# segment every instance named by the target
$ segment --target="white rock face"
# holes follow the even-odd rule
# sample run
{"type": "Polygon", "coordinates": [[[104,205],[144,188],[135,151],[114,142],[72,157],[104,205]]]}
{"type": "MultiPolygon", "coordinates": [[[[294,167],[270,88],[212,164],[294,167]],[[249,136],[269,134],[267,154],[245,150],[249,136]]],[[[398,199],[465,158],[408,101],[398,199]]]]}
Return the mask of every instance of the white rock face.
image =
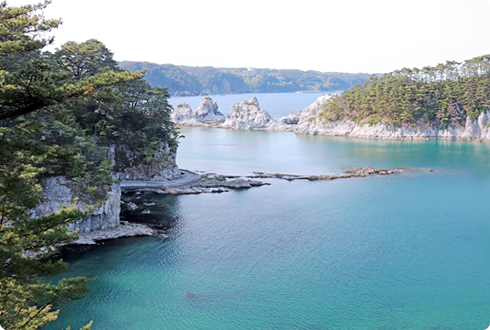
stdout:
{"type": "MultiPolygon", "coordinates": [[[[68,229],[72,231],[78,228],[82,232],[88,232],[92,231],[118,227],[120,223],[119,219],[121,210],[120,205],[121,190],[120,185],[115,183],[111,186],[111,190],[108,192],[107,199],[104,204],[93,212],[87,220],[80,220],[69,225],[68,229]]],[[[60,210],[62,205],[68,206],[73,203],[73,198],[77,197],[69,186],[69,182],[63,175],[46,179],[42,182],[44,198],[44,202],[38,205],[32,212],[32,217],[38,217],[56,212],[60,210]]],[[[88,206],[79,200],[78,205],[83,211],[88,206]]]]}
{"type": "Polygon", "coordinates": [[[195,115],[189,104],[184,103],[178,105],[174,108],[172,109],[171,116],[171,120],[177,124],[188,126],[199,126],[200,122],[195,116],[195,115]]]}
{"type": "Polygon", "coordinates": [[[225,118],[223,114],[218,111],[218,107],[217,103],[213,101],[210,97],[206,96],[201,102],[198,108],[194,112],[188,104],[184,103],[179,105],[172,109],[171,116],[172,121],[179,125],[188,126],[202,126],[211,127],[217,125],[224,122],[225,118]]]}
{"type": "Polygon", "coordinates": [[[189,116],[189,109],[182,104],[179,109],[174,109],[175,119],[181,121],[176,123],[186,126],[200,126],[237,129],[257,129],[286,131],[303,134],[343,136],[380,139],[440,139],[463,140],[472,140],[484,142],[490,142],[490,120],[490,110],[485,113],[480,114],[476,120],[471,121],[468,117],[464,126],[454,122],[446,129],[441,129],[429,123],[423,123],[415,127],[404,125],[397,127],[386,122],[380,122],[374,125],[364,124],[358,124],[352,121],[335,121],[325,122],[316,116],[331,96],[325,95],[320,97],[305,109],[296,111],[275,121],[265,110],[261,110],[255,97],[243,102],[239,102],[233,105],[230,112],[226,117],[224,123],[216,122],[212,123],[200,120],[195,116],[189,116]],[[186,120],[178,118],[191,118],[186,120]]]}
{"type": "Polygon", "coordinates": [[[303,110],[298,110],[278,120],[274,120],[266,110],[261,110],[256,96],[246,101],[236,103],[232,106],[229,114],[225,116],[223,121],[221,113],[217,112],[217,104],[209,97],[205,97],[201,102],[199,108],[194,111],[186,104],[182,104],[174,108],[171,115],[172,120],[177,124],[185,126],[197,126],[240,129],[257,129],[278,130],[293,131],[291,130],[307,131],[311,124],[307,119],[316,115],[322,108],[323,104],[330,96],[322,96],[316,100],[313,104],[303,110]]]}
{"type": "Polygon", "coordinates": [[[225,118],[223,114],[218,111],[218,104],[209,97],[205,97],[201,102],[199,106],[195,111],[194,114],[197,120],[201,121],[224,122],[225,118]]]}
{"type": "Polygon", "coordinates": [[[360,124],[350,121],[338,121],[324,122],[318,118],[314,118],[309,121],[298,122],[297,126],[289,130],[296,133],[355,137],[362,138],[389,139],[440,139],[463,140],[472,140],[484,142],[490,142],[490,128],[486,127],[490,121],[490,111],[485,114],[481,114],[476,121],[472,121],[468,118],[464,127],[457,123],[452,124],[446,129],[440,129],[428,123],[414,127],[404,125],[397,127],[385,122],[380,122],[374,125],[360,124]]]}
{"type": "Polygon", "coordinates": [[[275,122],[267,111],[260,109],[258,101],[256,97],[252,97],[251,99],[241,102],[236,103],[231,107],[231,111],[226,117],[225,122],[220,126],[225,128],[246,129],[253,129],[268,128],[271,124],[275,122]]]}

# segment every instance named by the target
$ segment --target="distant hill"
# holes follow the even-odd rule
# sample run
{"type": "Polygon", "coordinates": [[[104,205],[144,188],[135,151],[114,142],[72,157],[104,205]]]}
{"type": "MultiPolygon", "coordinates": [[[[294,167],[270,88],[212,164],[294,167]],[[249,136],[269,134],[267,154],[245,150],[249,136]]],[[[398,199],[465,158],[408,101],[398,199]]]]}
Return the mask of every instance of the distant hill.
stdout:
{"type": "Polygon", "coordinates": [[[262,69],[232,68],[197,67],[166,64],[159,64],[144,62],[121,61],[119,65],[122,69],[131,71],[147,69],[145,80],[154,87],[167,87],[171,96],[184,96],[214,94],[245,93],[249,92],[266,93],[308,91],[331,91],[344,90],[369,78],[372,74],[362,73],[355,74],[345,73],[327,73],[316,71],[262,69]]]}

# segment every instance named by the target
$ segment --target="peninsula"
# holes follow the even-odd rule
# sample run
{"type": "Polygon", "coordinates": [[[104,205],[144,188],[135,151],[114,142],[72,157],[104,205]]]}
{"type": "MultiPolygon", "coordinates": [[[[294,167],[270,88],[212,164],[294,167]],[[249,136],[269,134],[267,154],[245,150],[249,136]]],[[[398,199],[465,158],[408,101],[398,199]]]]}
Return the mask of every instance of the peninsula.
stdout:
{"type": "Polygon", "coordinates": [[[442,139],[490,142],[490,55],[473,58],[462,63],[451,62],[421,69],[404,69],[385,74],[379,77],[374,75],[363,83],[355,85],[340,95],[328,95],[322,96],[309,106],[278,119],[273,119],[267,111],[261,109],[257,97],[234,104],[226,116],[218,111],[218,105],[209,97],[205,97],[194,112],[188,104],[181,104],[173,108],[171,118],[177,125],[241,129],[256,129],[286,131],[304,134],[343,136],[382,139],[442,139]]]}

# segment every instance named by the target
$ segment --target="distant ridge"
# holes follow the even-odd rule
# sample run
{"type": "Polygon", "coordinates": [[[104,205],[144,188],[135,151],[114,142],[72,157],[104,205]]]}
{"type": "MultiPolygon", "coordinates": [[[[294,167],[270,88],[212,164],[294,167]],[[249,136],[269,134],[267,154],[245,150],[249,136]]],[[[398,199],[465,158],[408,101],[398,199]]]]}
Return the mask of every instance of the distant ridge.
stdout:
{"type": "Polygon", "coordinates": [[[159,64],[147,62],[122,61],[118,63],[122,69],[131,71],[147,69],[145,80],[154,87],[164,87],[168,89],[171,96],[184,96],[241,93],[319,92],[344,90],[369,78],[372,74],[362,73],[355,74],[345,73],[326,73],[317,71],[285,70],[249,68],[223,68],[182,66],[170,64],[159,64]]]}

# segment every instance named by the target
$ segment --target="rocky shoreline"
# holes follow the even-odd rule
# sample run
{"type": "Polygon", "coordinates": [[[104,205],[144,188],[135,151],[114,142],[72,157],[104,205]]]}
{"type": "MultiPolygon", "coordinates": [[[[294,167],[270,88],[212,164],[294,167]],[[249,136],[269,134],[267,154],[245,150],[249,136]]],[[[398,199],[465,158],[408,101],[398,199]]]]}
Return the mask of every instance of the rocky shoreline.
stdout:
{"type": "Polygon", "coordinates": [[[122,221],[118,227],[110,228],[88,232],[83,232],[78,234],[78,239],[69,245],[96,245],[100,241],[121,238],[125,237],[146,236],[151,236],[157,234],[157,231],[152,229],[145,225],[133,223],[130,223],[126,221],[122,221]]]}
{"type": "Polygon", "coordinates": [[[253,97],[248,100],[234,104],[231,108],[230,113],[225,116],[219,112],[217,104],[209,97],[205,97],[194,112],[188,104],[182,104],[175,107],[172,112],[171,117],[176,124],[183,126],[193,126],[235,129],[284,131],[301,134],[340,136],[373,139],[406,140],[424,140],[433,139],[460,140],[482,142],[490,142],[490,110],[485,113],[481,113],[477,119],[473,121],[468,117],[464,125],[454,122],[446,128],[441,128],[430,122],[421,121],[415,126],[402,125],[398,127],[383,121],[373,125],[366,123],[358,123],[351,121],[325,121],[317,116],[322,109],[324,104],[331,96],[325,95],[320,97],[313,103],[304,109],[295,111],[290,114],[279,119],[273,119],[267,111],[260,108],[257,98],[253,97]]]}
{"type": "MultiPolygon", "coordinates": [[[[373,175],[387,175],[403,173],[402,169],[378,169],[370,167],[343,170],[341,173],[330,175],[298,175],[290,174],[254,172],[250,175],[242,176],[226,175],[214,173],[194,173],[183,169],[181,178],[167,181],[151,181],[152,186],[144,186],[145,181],[131,181],[140,185],[123,185],[115,188],[106,204],[98,213],[109,215],[111,220],[105,223],[98,223],[95,229],[91,228],[90,220],[82,220],[72,225],[71,230],[78,229],[77,235],[78,239],[68,245],[95,245],[102,241],[125,237],[148,236],[159,234],[157,230],[147,225],[120,220],[120,213],[126,211],[135,211],[139,214],[151,214],[150,207],[156,205],[141,199],[138,206],[134,201],[141,197],[134,198],[132,202],[125,202],[121,200],[123,194],[142,195],[144,191],[159,194],[175,195],[186,194],[223,193],[233,189],[248,189],[272,184],[267,182],[260,181],[256,179],[281,179],[289,181],[298,180],[304,180],[313,181],[365,177],[373,175]]],[[[50,189],[54,189],[58,194],[65,193],[67,188],[63,186],[52,185],[50,189]]],[[[65,200],[49,200],[50,206],[54,207],[65,200]]],[[[47,191],[53,196],[53,191],[47,191]]]]}
{"type": "MultiPolygon", "coordinates": [[[[378,169],[370,167],[345,170],[338,174],[328,175],[300,175],[290,174],[254,172],[250,175],[240,176],[201,172],[199,180],[177,186],[165,187],[163,183],[159,186],[155,187],[143,187],[139,189],[132,188],[126,192],[141,194],[145,191],[160,194],[169,194],[173,195],[188,194],[217,193],[227,192],[231,189],[249,189],[253,187],[258,187],[271,184],[253,179],[283,179],[288,181],[299,180],[317,181],[318,180],[330,180],[360,177],[366,177],[372,175],[387,175],[403,173],[403,169],[378,169]]],[[[122,203],[125,207],[133,211],[139,207],[133,203],[122,203]]],[[[151,206],[144,203],[143,206],[151,206]]],[[[430,168],[426,170],[432,171],[430,168]]]]}

